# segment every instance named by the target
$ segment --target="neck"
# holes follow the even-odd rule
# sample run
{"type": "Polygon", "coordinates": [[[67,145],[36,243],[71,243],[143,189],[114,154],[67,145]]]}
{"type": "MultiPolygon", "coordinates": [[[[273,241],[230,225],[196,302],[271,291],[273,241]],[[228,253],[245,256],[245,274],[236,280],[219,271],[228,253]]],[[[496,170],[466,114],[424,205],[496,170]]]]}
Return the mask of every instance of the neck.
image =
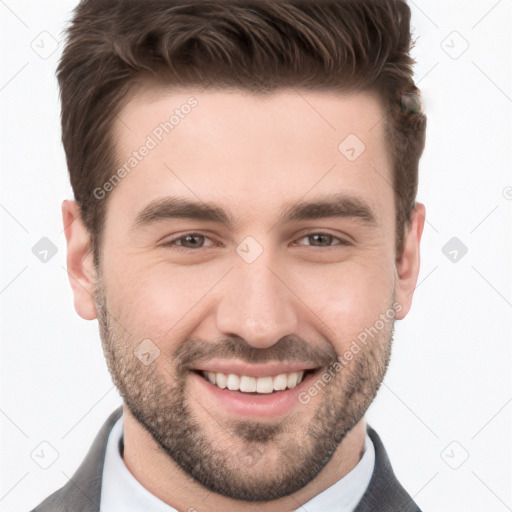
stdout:
{"type": "Polygon", "coordinates": [[[165,503],[178,510],[192,510],[196,508],[202,512],[212,512],[220,510],[227,512],[239,512],[242,505],[244,511],[255,512],[278,512],[295,510],[345,476],[356,466],[363,456],[366,431],[366,424],[364,416],[347,434],[327,464],[313,480],[293,494],[268,502],[241,502],[210,491],[186,474],[162,449],[149,433],[133,416],[124,404],[123,409],[124,435],[124,447],[123,460],[128,469],[137,480],[150,492],[165,503]]]}

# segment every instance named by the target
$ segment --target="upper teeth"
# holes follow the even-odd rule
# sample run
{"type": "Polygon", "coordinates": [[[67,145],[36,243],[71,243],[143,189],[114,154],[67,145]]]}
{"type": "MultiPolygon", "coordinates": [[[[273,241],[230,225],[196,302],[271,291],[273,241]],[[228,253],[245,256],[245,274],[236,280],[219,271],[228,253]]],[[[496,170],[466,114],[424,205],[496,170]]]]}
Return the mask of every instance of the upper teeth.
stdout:
{"type": "Polygon", "coordinates": [[[203,375],[213,384],[222,389],[227,388],[232,391],[267,393],[284,390],[287,388],[291,389],[297,386],[302,381],[304,374],[303,370],[298,372],[285,373],[272,377],[273,376],[258,377],[258,378],[242,375],[208,372],[203,372],[203,375]]]}

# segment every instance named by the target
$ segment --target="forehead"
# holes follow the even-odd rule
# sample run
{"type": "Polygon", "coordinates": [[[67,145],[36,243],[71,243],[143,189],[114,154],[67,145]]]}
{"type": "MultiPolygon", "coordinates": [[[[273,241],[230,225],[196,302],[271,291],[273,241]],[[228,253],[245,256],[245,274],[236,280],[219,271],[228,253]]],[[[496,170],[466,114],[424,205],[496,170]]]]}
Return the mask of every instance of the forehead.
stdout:
{"type": "Polygon", "coordinates": [[[368,93],[343,94],[330,91],[304,91],[285,89],[263,96],[236,89],[204,90],[197,88],[171,89],[148,87],[132,94],[115,122],[116,157],[123,176],[110,193],[110,202],[129,205],[132,211],[139,211],[152,200],[169,195],[208,200],[214,202],[230,201],[236,205],[272,211],[281,203],[289,203],[308,195],[338,192],[367,196],[370,202],[384,202],[394,197],[391,190],[390,161],[384,135],[383,112],[376,97],[368,93]]]}
{"type": "Polygon", "coordinates": [[[264,126],[266,132],[259,135],[271,134],[285,126],[290,136],[322,134],[326,131],[332,131],[335,139],[343,135],[346,129],[354,130],[361,139],[371,141],[382,134],[384,111],[377,95],[371,92],[344,92],[329,90],[304,90],[292,88],[283,88],[264,94],[257,94],[250,91],[234,88],[221,88],[165,87],[143,82],[132,89],[124,101],[124,106],[114,125],[119,142],[131,142],[131,136],[150,134],[157,127],[153,122],[164,123],[170,120],[174,112],[179,117],[171,122],[174,128],[181,124],[180,130],[173,130],[173,138],[177,139],[180,133],[185,137],[195,134],[205,136],[199,128],[222,127],[228,132],[230,128],[236,128],[239,135],[254,133],[264,126]],[[187,117],[187,123],[180,122],[187,117]],[[243,128],[241,134],[237,128],[243,128]]]}

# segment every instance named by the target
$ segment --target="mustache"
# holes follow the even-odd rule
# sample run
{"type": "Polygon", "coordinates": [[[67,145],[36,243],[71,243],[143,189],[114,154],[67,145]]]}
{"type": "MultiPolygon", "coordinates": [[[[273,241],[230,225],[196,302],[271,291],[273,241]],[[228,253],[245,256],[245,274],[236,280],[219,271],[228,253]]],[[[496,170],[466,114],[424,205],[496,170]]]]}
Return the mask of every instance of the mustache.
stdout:
{"type": "Polygon", "coordinates": [[[314,346],[297,336],[291,335],[282,338],[269,348],[257,348],[252,346],[239,336],[229,336],[215,342],[206,341],[196,338],[190,338],[185,340],[174,353],[174,359],[177,365],[177,369],[181,374],[192,369],[200,363],[216,358],[227,359],[234,359],[254,364],[258,364],[273,361],[312,364],[316,367],[328,367],[338,361],[338,356],[331,345],[324,347],[314,346]]]}

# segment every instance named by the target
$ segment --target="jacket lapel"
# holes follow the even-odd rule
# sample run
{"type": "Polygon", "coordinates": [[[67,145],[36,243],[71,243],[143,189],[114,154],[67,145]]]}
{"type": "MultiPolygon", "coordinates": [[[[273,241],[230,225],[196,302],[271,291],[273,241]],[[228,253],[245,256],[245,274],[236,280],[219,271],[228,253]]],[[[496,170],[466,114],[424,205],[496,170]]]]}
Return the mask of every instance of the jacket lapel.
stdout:
{"type": "Polygon", "coordinates": [[[106,446],[111,429],[122,414],[122,405],[111,414],[97,435],[85,459],[67,483],[60,489],[51,495],[31,512],[99,512],[101,493],[101,485],[106,446]]]}
{"type": "Polygon", "coordinates": [[[392,469],[388,456],[381,440],[377,433],[369,426],[367,426],[368,433],[374,445],[375,451],[375,466],[373,474],[368,487],[366,491],[354,512],[422,512],[396,478],[392,469]]]}

